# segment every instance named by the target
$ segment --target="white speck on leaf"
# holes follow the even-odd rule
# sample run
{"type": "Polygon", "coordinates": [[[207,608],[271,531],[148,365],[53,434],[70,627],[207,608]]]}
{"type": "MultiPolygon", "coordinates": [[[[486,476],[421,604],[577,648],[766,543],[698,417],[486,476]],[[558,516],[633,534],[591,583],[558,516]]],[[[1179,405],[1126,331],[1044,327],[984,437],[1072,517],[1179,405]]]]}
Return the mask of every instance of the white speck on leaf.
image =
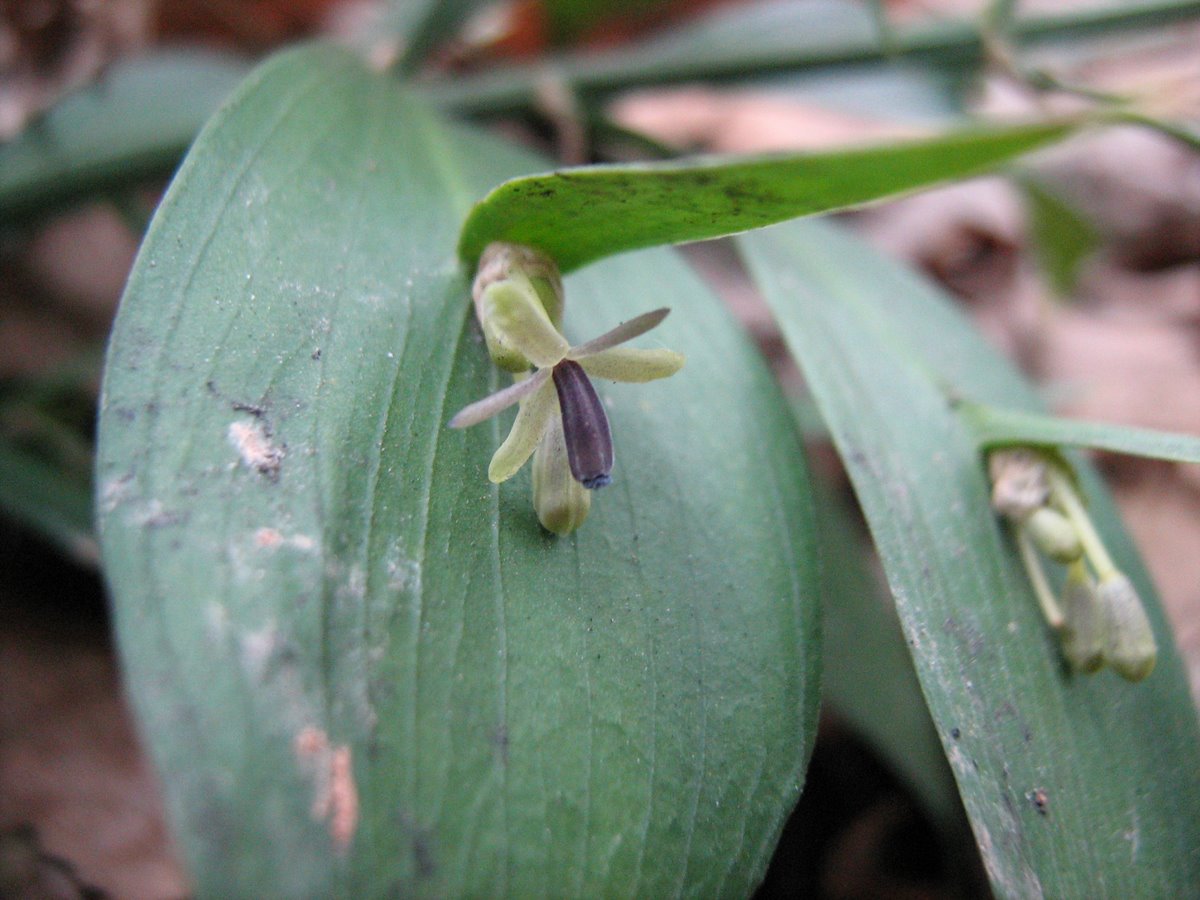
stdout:
{"type": "Polygon", "coordinates": [[[277,477],[285,454],[284,448],[273,443],[261,422],[255,421],[238,421],[230,424],[228,431],[228,438],[239,454],[244,464],[260,473],[273,478],[277,477]]]}
{"type": "Polygon", "coordinates": [[[209,638],[215,643],[224,641],[228,630],[229,618],[227,608],[219,602],[213,601],[208,604],[205,610],[205,620],[209,638]]]}
{"type": "Polygon", "coordinates": [[[258,529],[253,533],[252,540],[255,547],[265,550],[273,550],[283,547],[290,547],[305,553],[313,551],[317,543],[310,535],[300,534],[286,536],[277,529],[269,527],[263,527],[258,529]]]}
{"type": "Polygon", "coordinates": [[[99,492],[99,498],[101,510],[106,513],[110,513],[128,498],[134,481],[130,474],[125,476],[105,482],[99,492]]]}
{"type": "Polygon", "coordinates": [[[240,644],[241,661],[243,668],[250,677],[256,681],[261,680],[266,671],[268,663],[278,643],[277,631],[273,624],[269,623],[258,630],[241,635],[240,644]]]}

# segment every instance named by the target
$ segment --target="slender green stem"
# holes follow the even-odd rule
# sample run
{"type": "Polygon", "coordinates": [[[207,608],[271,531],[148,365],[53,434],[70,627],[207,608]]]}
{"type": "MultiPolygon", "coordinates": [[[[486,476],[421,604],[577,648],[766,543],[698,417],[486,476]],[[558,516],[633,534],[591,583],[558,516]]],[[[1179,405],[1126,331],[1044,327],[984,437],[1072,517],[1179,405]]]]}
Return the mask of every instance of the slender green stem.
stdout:
{"type": "MultiPolygon", "coordinates": [[[[594,56],[560,58],[533,65],[428,83],[425,90],[432,100],[465,113],[496,115],[530,110],[535,107],[537,84],[549,68],[566,79],[581,95],[588,96],[648,85],[744,77],[772,72],[859,65],[900,58],[920,59],[961,66],[976,66],[984,57],[984,44],[977,21],[965,21],[908,28],[885,43],[875,28],[867,27],[839,41],[803,47],[789,37],[789,45],[764,46],[755,40],[704,53],[665,41],[594,56]]],[[[1162,0],[1130,7],[1093,8],[1064,14],[1022,17],[1012,20],[1008,34],[1014,45],[1089,37],[1114,31],[1151,28],[1200,17],[1200,0],[1162,0]]]]}
{"type": "Polygon", "coordinates": [[[1051,588],[1037,552],[1024,528],[1019,525],[1014,525],[1017,544],[1021,559],[1026,569],[1030,582],[1046,620],[1053,629],[1061,630],[1065,622],[1064,616],[1051,588]]]}
{"type": "Polygon", "coordinates": [[[1085,553],[1096,572],[1097,579],[1102,582],[1119,573],[1083,505],[1068,474],[1056,465],[1048,465],[1047,470],[1051,485],[1051,499],[1071,521],[1075,526],[1085,553]]]}

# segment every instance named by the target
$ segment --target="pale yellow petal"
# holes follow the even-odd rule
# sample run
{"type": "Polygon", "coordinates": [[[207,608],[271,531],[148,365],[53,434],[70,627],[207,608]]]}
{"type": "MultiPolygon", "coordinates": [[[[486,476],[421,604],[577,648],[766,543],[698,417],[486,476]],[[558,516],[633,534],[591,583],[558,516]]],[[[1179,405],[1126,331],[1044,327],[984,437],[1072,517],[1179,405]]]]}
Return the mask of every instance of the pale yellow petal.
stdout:
{"type": "Polygon", "coordinates": [[[523,355],[537,368],[553,366],[563,358],[569,348],[568,342],[554,327],[534,288],[525,277],[516,277],[492,284],[485,290],[482,304],[487,323],[496,338],[505,346],[523,355]]]}
{"type": "Polygon", "coordinates": [[[571,473],[561,420],[556,416],[551,419],[534,456],[532,475],[534,507],[543,528],[564,537],[581,526],[589,513],[592,493],[575,479],[571,473]]]}
{"type": "Polygon", "coordinates": [[[509,434],[493,456],[489,466],[488,477],[494,483],[503,482],[516,473],[533,453],[557,407],[556,395],[551,381],[547,379],[538,389],[521,401],[520,407],[509,434]]]}
{"type": "Polygon", "coordinates": [[[684,364],[685,358],[682,354],[666,349],[643,349],[616,347],[579,358],[578,363],[589,375],[598,378],[624,382],[645,382],[667,377],[676,373],[684,364]]]}

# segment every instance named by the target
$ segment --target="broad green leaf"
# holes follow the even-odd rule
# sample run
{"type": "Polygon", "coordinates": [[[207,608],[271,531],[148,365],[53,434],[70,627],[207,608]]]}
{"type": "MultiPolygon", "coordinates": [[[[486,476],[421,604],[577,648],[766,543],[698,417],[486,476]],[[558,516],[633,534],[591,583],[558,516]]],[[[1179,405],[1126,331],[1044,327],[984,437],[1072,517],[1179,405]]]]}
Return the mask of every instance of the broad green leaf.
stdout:
{"type": "Polygon", "coordinates": [[[617,459],[613,485],[597,495],[587,524],[568,540],[541,532],[531,507],[527,470],[497,489],[485,473],[509,419],[457,432],[445,427],[453,412],[505,384],[483,347],[454,243],[469,201],[497,181],[546,164],[487,136],[448,123],[344,52],[318,46],[282,55],[256,72],[198,139],[152,223],[115,324],[104,384],[98,464],[101,539],[127,681],[200,896],[743,896],[757,883],[799,789],[815,723],[818,641],[813,529],[802,452],[784,402],[760,359],[720,304],[670,250],[616,260],[567,279],[567,336],[582,341],[659,304],[675,307],[667,323],[647,337],[688,354],[682,373],[652,385],[598,385],[610,413],[617,459]]]}
{"type": "Polygon", "coordinates": [[[44,116],[30,124],[18,138],[0,145],[0,220],[39,211],[47,205],[65,202],[82,194],[170,172],[205,121],[245,75],[247,64],[230,56],[192,50],[174,50],[134,58],[114,65],[96,85],[68,96],[44,116]]]}
{"type": "Polygon", "coordinates": [[[1096,422],[1076,420],[979,403],[965,402],[960,407],[961,415],[971,428],[981,448],[1017,445],[1087,447],[1121,453],[1187,463],[1200,463],[1200,438],[1181,434],[1096,422]]]}
{"type": "Polygon", "coordinates": [[[951,394],[1016,408],[1037,409],[1036,395],[946,301],[920,280],[823,223],[794,223],[739,240],[753,273],[776,315],[846,463],[879,550],[925,693],[996,894],[1003,897],[1161,897],[1190,895],[1200,878],[1200,735],[1184,672],[1152,587],[1094,470],[1079,463],[1093,515],[1118,565],[1132,578],[1146,604],[1159,640],[1159,665],[1147,680],[1134,686],[1110,673],[1074,677],[1065,668],[1056,639],[1043,621],[1007,530],[990,510],[987,480],[975,436],[950,399],[951,394]]]}
{"type": "Polygon", "coordinates": [[[800,216],[855,206],[951,179],[973,175],[1070,134],[1080,126],[1078,121],[1062,121],[986,130],[970,130],[902,144],[818,153],[794,153],[760,157],[582,167],[513,179],[497,187],[475,206],[464,226],[459,246],[462,259],[475,262],[489,242],[503,240],[536,246],[556,259],[564,271],[631,249],[724,236],[800,216]]]}
{"type": "Polygon", "coordinates": [[[1100,238],[1097,230],[1077,210],[1051,190],[1031,178],[1023,178],[1018,181],[1027,201],[1036,257],[1051,287],[1059,296],[1067,297],[1073,294],[1077,286],[1080,269],[1089,256],[1098,249],[1100,238]]]}

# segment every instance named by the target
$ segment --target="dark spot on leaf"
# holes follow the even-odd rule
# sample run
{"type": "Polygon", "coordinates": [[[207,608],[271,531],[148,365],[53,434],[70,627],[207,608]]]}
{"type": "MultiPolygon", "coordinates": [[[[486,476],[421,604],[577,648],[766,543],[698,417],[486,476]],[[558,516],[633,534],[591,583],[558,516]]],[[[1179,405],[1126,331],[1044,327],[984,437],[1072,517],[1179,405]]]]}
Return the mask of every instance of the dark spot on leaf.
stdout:
{"type": "Polygon", "coordinates": [[[319,347],[312,352],[311,357],[312,360],[317,361],[321,359],[322,352],[319,347]]]}
{"type": "Polygon", "coordinates": [[[144,521],[144,525],[148,528],[160,528],[183,524],[188,520],[188,513],[185,511],[171,510],[161,510],[147,517],[144,521]]]}
{"type": "Polygon", "coordinates": [[[507,766],[508,762],[509,736],[506,724],[502,723],[496,727],[492,737],[493,742],[502,764],[507,766]]]}
{"type": "Polygon", "coordinates": [[[1043,787],[1038,787],[1027,793],[1027,797],[1039,814],[1043,816],[1048,816],[1048,811],[1049,798],[1047,791],[1043,787]]]}
{"type": "Polygon", "coordinates": [[[407,834],[412,853],[414,866],[418,878],[427,879],[433,877],[437,871],[431,829],[417,824],[409,813],[402,811],[399,816],[401,828],[407,834]]]}
{"type": "Polygon", "coordinates": [[[233,411],[245,412],[250,414],[257,418],[261,418],[265,413],[264,408],[258,405],[235,401],[231,404],[233,411]]]}
{"type": "Polygon", "coordinates": [[[413,854],[417,873],[420,878],[426,879],[430,878],[436,873],[437,869],[434,857],[431,838],[424,830],[414,834],[412,844],[413,854]]]}
{"type": "Polygon", "coordinates": [[[950,732],[952,739],[957,740],[961,737],[961,732],[959,728],[953,727],[950,732]]]}

